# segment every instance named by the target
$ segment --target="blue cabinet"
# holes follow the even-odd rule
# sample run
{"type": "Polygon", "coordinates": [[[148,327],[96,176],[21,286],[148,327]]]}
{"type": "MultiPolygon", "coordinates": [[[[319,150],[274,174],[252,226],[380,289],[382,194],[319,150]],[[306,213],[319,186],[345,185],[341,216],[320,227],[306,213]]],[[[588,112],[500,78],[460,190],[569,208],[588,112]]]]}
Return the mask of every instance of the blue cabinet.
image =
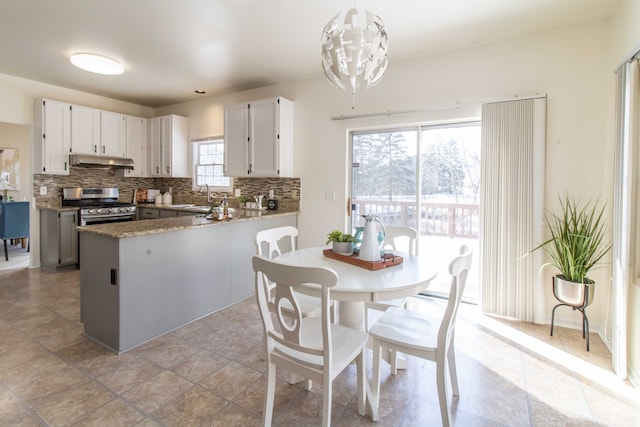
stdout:
{"type": "Polygon", "coordinates": [[[0,202],[0,237],[3,241],[4,246],[5,258],[8,262],[7,240],[21,238],[29,238],[29,202],[22,201],[20,202],[0,202]]]}

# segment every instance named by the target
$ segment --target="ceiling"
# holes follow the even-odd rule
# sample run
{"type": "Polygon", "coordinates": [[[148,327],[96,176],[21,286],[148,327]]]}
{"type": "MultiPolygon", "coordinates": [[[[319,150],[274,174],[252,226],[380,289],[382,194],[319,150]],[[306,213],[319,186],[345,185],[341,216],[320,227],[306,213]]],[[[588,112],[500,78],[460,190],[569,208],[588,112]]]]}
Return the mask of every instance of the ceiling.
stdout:
{"type": "MultiPolygon", "coordinates": [[[[351,1],[335,0],[3,0],[0,6],[0,73],[79,90],[151,107],[157,107],[208,96],[244,90],[321,75],[320,54],[320,38],[323,27],[335,14],[353,5],[351,1]],[[97,75],[73,67],[67,58],[77,52],[99,53],[118,60],[125,66],[125,73],[118,76],[97,75]],[[196,88],[206,91],[206,95],[195,95],[196,88]]],[[[464,47],[494,42],[537,31],[607,18],[621,1],[615,0],[358,0],[356,6],[371,10],[383,19],[389,38],[389,68],[396,61],[464,47]]]]}

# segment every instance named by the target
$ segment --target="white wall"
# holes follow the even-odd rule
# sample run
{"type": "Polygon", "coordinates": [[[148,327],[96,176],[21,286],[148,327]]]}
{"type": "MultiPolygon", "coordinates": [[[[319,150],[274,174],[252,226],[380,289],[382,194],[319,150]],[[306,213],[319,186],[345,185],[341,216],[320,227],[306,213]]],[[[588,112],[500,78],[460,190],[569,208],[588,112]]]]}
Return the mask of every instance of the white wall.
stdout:
{"type": "MultiPolygon", "coordinates": [[[[400,62],[391,62],[382,82],[376,88],[356,94],[356,110],[351,109],[351,96],[332,87],[322,75],[312,79],[166,107],[158,110],[161,114],[172,113],[190,117],[190,133],[193,137],[223,134],[223,104],[280,95],[295,101],[295,174],[301,178],[300,247],[322,245],[329,230],[346,227],[347,167],[349,161],[347,137],[349,130],[409,122],[435,122],[479,117],[480,101],[538,94],[548,94],[548,114],[545,205],[554,208],[558,196],[568,192],[585,199],[612,201],[611,184],[612,143],[605,130],[605,117],[612,114],[606,102],[606,90],[612,69],[607,63],[608,23],[603,22],[547,32],[510,41],[400,62]],[[419,114],[377,118],[337,121],[330,120],[335,116],[437,107],[456,103],[473,104],[461,109],[435,110],[419,114]],[[336,190],[336,201],[324,201],[325,190],[336,190]]],[[[594,330],[602,329],[609,281],[608,268],[595,272],[594,279],[602,285],[589,313],[594,330]]],[[[549,314],[554,301],[549,285],[552,272],[548,271],[543,281],[546,292],[545,312],[549,314]]],[[[565,314],[558,312],[559,322],[580,325],[581,318],[568,310],[565,314]]]]}

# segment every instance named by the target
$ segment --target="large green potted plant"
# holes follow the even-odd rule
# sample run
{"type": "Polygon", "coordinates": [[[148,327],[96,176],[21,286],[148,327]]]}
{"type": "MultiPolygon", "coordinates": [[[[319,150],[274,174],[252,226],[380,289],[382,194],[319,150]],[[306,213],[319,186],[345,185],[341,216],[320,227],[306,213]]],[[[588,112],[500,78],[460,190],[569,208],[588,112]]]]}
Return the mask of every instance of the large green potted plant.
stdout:
{"type": "Polygon", "coordinates": [[[585,307],[591,303],[594,295],[595,283],[587,276],[590,270],[601,261],[611,248],[611,244],[606,241],[606,227],[603,216],[604,212],[604,205],[600,210],[597,206],[597,202],[582,204],[571,197],[565,195],[564,199],[560,198],[561,211],[557,214],[548,212],[545,217],[545,221],[551,235],[549,239],[537,246],[534,250],[543,249],[550,261],[542,266],[554,266],[560,273],[553,277],[553,291],[556,298],[567,305],[585,307]]]}

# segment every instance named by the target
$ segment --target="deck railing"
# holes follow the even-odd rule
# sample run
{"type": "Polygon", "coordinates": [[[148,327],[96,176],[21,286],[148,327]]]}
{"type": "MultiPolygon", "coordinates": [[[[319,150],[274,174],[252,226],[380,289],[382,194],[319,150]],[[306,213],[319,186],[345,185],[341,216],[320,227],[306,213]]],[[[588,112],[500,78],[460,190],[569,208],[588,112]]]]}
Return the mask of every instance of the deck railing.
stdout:
{"type": "Polygon", "coordinates": [[[479,210],[479,205],[471,204],[420,202],[419,207],[419,214],[417,214],[415,203],[407,201],[394,201],[357,199],[352,201],[355,206],[354,215],[358,216],[364,213],[376,215],[385,225],[408,226],[415,228],[423,235],[432,235],[471,238],[478,238],[479,210]]]}

